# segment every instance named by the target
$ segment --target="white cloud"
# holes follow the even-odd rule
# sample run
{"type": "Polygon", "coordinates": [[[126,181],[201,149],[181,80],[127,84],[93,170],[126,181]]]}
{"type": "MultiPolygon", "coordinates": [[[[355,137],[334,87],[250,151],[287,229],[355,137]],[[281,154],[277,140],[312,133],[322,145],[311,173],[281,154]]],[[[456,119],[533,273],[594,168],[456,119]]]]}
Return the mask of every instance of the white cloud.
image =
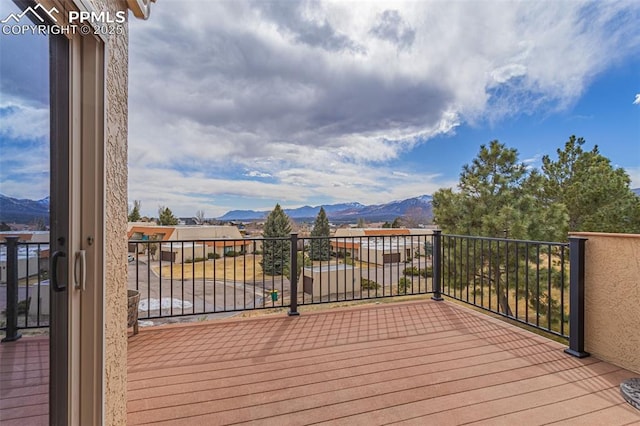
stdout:
{"type": "Polygon", "coordinates": [[[640,93],[635,95],[635,99],[633,103],[633,104],[640,105],[640,93]]]}
{"type": "Polygon", "coordinates": [[[304,2],[287,4],[258,2],[187,2],[167,0],[155,6],[152,20],[130,24],[130,198],[178,203],[186,209],[203,206],[202,197],[211,197],[207,211],[222,208],[214,200],[222,194],[295,203],[322,197],[340,201],[381,202],[430,192],[444,183],[427,171],[400,176],[388,164],[433,137],[453,131],[461,123],[480,120],[500,120],[507,116],[540,109],[564,109],[576,101],[596,74],[640,47],[640,34],[635,23],[640,11],[639,2],[304,2]],[[240,180],[229,176],[229,170],[239,170],[240,180]],[[269,183],[241,177],[250,178],[270,177],[269,183]],[[392,189],[387,185],[390,175],[395,179],[392,189]]]}
{"type": "Polygon", "coordinates": [[[248,171],[250,172],[245,173],[245,176],[251,177],[268,178],[272,177],[272,175],[268,173],[264,173],[259,171],[254,170],[248,171]]]}
{"type": "Polygon", "coordinates": [[[640,166],[638,167],[626,167],[625,170],[629,176],[631,181],[630,187],[633,189],[636,188],[640,188],[640,166]]]}
{"type": "Polygon", "coordinates": [[[23,99],[13,98],[4,93],[2,102],[0,100],[0,135],[9,139],[26,140],[41,139],[49,136],[49,108],[35,105],[31,105],[23,99]]]}
{"type": "Polygon", "coordinates": [[[5,195],[18,198],[40,199],[46,197],[49,193],[49,109],[27,100],[15,97],[3,92],[0,97],[0,192],[5,195]]]}
{"type": "Polygon", "coordinates": [[[518,77],[522,77],[526,75],[527,71],[526,67],[520,64],[509,64],[495,69],[491,72],[491,76],[495,82],[500,84],[505,83],[511,79],[518,77]]]}
{"type": "Polygon", "coordinates": [[[410,198],[422,194],[431,194],[442,185],[452,186],[456,183],[452,181],[443,181],[439,175],[416,172],[393,174],[393,171],[382,167],[372,168],[365,165],[334,162],[323,170],[315,170],[303,167],[283,170],[273,174],[278,183],[272,183],[248,179],[210,178],[199,172],[188,173],[162,168],[131,168],[129,176],[129,199],[134,200],[143,200],[142,207],[143,214],[154,216],[159,205],[169,206],[174,213],[183,216],[193,216],[197,210],[204,210],[207,216],[220,216],[229,210],[237,209],[238,206],[221,204],[220,200],[231,195],[238,197],[255,200],[253,208],[264,206],[273,207],[272,201],[277,201],[286,206],[309,204],[318,204],[311,201],[316,198],[330,199],[334,202],[345,202],[358,201],[364,204],[374,204],[387,202],[394,199],[410,198]],[[394,185],[387,184],[392,175],[394,180],[394,185]]]}
{"type": "Polygon", "coordinates": [[[541,166],[542,155],[540,154],[536,154],[532,157],[526,158],[522,160],[522,163],[525,164],[525,165],[528,170],[532,170],[541,166]]]}

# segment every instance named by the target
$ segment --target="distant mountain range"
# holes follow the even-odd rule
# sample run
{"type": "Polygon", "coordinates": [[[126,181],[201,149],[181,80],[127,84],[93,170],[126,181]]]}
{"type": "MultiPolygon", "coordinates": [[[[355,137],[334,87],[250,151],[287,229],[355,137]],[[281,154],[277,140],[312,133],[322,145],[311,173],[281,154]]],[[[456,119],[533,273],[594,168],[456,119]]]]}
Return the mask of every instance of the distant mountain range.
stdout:
{"type": "MultiPolygon", "coordinates": [[[[361,218],[368,221],[391,221],[398,217],[410,216],[416,220],[423,223],[432,218],[431,196],[427,195],[375,205],[364,205],[357,202],[325,205],[319,206],[305,206],[294,209],[284,209],[285,213],[294,220],[313,220],[319,211],[323,206],[329,219],[335,222],[355,221],[361,218]]],[[[217,220],[230,221],[239,221],[258,220],[266,218],[270,211],[242,210],[231,210],[217,220]]]]}
{"type": "MultiPolygon", "coordinates": [[[[432,205],[432,197],[428,195],[423,195],[417,197],[395,201],[389,203],[373,205],[364,205],[358,202],[323,205],[329,219],[335,222],[354,222],[361,218],[368,221],[391,221],[398,217],[409,217],[423,223],[433,218],[432,205]]],[[[36,220],[43,219],[47,225],[49,221],[50,197],[39,200],[17,199],[0,194],[0,222],[15,223],[30,223],[36,220]]],[[[244,221],[265,219],[270,211],[242,210],[232,210],[217,219],[225,221],[244,221]]],[[[321,206],[304,206],[296,209],[284,209],[285,213],[293,219],[300,220],[314,220],[321,206]]],[[[640,188],[631,189],[636,195],[640,197],[640,188]]]]}
{"type": "Polygon", "coordinates": [[[40,200],[18,199],[10,197],[0,194],[0,222],[29,223],[42,218],[47,225],[49,222],[50,197],[47,197],[40,200]]]}

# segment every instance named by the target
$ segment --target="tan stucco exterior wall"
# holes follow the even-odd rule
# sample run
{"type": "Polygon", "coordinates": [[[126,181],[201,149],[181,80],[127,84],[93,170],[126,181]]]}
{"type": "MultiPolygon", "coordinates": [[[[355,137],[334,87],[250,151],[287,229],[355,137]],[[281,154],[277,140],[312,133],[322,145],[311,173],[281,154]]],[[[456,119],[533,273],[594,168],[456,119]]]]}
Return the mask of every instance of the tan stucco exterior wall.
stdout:
{"type": "Polygon", "coordinates": [[[180,240],[212,239],[218,238],[235,239],[242,239],[243,237],[236,226],[178,226],[171,239],[180,240]]]}
{"type": "Polygon", "coordinates": [[[335,231],[335,237],[347,237],[372,236],[370,237],[379,236],[406,235],[432,235],[435,227],[428,227],[426,228],[340,228],[335,231]]]}
{"type": "Polygon", "coordinates": [[[640,374],[640,235],[625,234],[576,233],[570,235],[588,238],[585,245],[585,350],[601,359],[640,374]]]}
{"type": "Polygon", "coordinates": [[[362,272],[360,268],[346,266],[335,268],[307,267],[303,268],[298,281],[298,285],[299,291],[304,291],[304,285],[305,277],[312,278],[312,295],[315,301],[319,300],[323,297],[328,298],[332,295],[343,295],[348,292],[356,291],[360,291],[362,272]]]}
{"type": "MultiPolygon", "coordinates": [[[[105,355],[105,396],[104,417],[105,425],[126,425],[127,381],[127,271],[126,267],[127,239],[127,208],[128,204],[127,187],[128,173],[127,162],[128,114],[128,24],[124,24],[126,31],[121,35],[108,36],[105,61],[106,65],[106,112],[105,181],[105,281],[104,285],[105,355]]],[[[117,11],[128,10],[125,0],[90,0],[96,11],[108,11],[114,16],[117,11]]]]}

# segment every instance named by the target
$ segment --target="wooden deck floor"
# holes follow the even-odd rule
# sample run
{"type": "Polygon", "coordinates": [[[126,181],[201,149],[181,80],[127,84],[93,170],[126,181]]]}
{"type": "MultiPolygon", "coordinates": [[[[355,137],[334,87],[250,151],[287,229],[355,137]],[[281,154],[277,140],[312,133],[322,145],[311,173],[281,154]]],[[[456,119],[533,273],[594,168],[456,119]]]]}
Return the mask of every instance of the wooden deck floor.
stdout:
{"type": "Polygon", "coordinates": [[[318,423],[364,425],[397,423],[423,425],[486,424],[522,425],[554,423],[584,425],[640,424],[640,413],[624,402],[617,389],[621,381],[634,374],[594,358],[576,359],[563,353],[564,346],[449,302],[425,301],[309,313],[290,318],[285,316],[172,326],[143,330],[129,341],[128,424],[218,425],[248,422],[277,425],[318,423]]]}
{"type": "MultiPolygon", "coordinates": [[[[634,374],[592,357],[579,360],[562,353],[564,346],[449,302],[425,301],[343,309],[304,314],[299,317],[276,316],[141,329],[140,334],[129,339],[128,368],[128,424],[166,424],[209,425],[243,423],[285,425],[318,423],[360,425],[399,423],[420,425],[489,424],[520,425],[539,424],[611,425],[640,424],[640,412],[624,402],[618,391],[619,383],[634,374]]],[[[47,424],[48,342],[46,338],[24,338],[19,341],[0,345],[0,425],[47,424]]]]}
{"type": "Polygon", "coordinates": [[[0,425],[4,426],[19,425],[48,425],[49,341],[47,335],[38,337],[24,337],[15,342],[0,343],[0,425]]]}

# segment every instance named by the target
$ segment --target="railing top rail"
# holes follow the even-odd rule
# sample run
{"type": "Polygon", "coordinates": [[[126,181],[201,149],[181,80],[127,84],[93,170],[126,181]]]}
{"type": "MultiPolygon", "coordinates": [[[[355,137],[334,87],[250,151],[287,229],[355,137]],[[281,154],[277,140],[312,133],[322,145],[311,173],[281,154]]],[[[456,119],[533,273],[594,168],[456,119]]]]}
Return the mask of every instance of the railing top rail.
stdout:
{"type": "MultiPolygon", "coordinates": [[[[141,244],[152,243],[160,243],[164,244],[175,243],[181,243],[234,242],[269,241],[290,241],[291,236],[285,237],[262,237],[240,238],[209,238],[170,240],[151,240],[129,239],[127,243],[137,243],[141,244]]],[[[431,239],[432,235],[366,235],[364,236],[298,236],[299,240],[329,239],[330,240],[352,240],[356,241],[360,240],[383,239],[413,239],[420,240],[431,239]]]]}
{"type": "MultiPolygon", "coordinates": [[[[18,240],[16,245],[23,246],[42,246],[47,245],[47,246],[51,243],[48,241],[39,242],[18,240]]],[[[5,246],[7,245],[7,241],[0,241],[0,246],[5,246]]]]}
{"type": "Polygon", "coordinates": [[[509,238],[489,237],[474,236],[451,234],[442,234],[442,237],[450,237],[463,239],[493,241],[505,242],[514,243],[523,243],[545,245],[551,245],[556,246],[569,247],[569,242],[554,242],[531,240],[513,239],[509,238]]]}
{"type": "Polygon", "coordinates": [[[196,243],[203,242],[201,243],[214,242],[241,242],[264,241],[274,241],[278,240],[285,241],[290,241],[291,237],[271,237],[265,238],[259,237],[261,238],[218,238],[196,239],[167,240],[154,240],[150,239],[146,240],[133,239],[129,239],[127,243],[138,243],[142,244],[151,243],[160,243],[164,244],[175,243],[196,243]]]}
{"type": "Polygon", "coordinates": [[[429,234],[425,234],[405,235],[399,234],[397,235],[360,235],[338,236],[298,236],[299,239],[341,239],[357,240],[374,239],[424,239],[429,238],[429,239],[433,236],[429,234]]]}

